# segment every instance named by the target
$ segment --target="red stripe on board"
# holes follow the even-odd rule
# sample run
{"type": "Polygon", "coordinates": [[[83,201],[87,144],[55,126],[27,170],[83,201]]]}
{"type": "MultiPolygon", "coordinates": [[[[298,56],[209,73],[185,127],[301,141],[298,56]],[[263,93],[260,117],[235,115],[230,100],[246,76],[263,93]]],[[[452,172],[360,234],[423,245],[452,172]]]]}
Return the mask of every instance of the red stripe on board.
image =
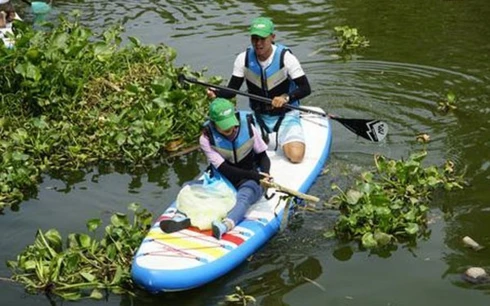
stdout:
{"type": "Polygon", "coordinates": [[[200,233],[207,236],[212,236],[212,231],[210,229],[206,230],[201,230],[197,227],[192,226],[186,229],[194,232],[199,233],[200,233]]]}
{"type": "Polygon", "coordinates": [[[158,222],[159,222],[163,220],[168,220],[173,218],[167,215],[162,215],[155,221],[158,222]]]}
{"type": "MultiPolygon", "coordinates": [[[[225,233],[222,238],[222,240],[227,240],[225,241],[231,242],[237,245],[237,246],[243,243],[244,239],[242,238],[229,233],[225,233]]],[[[198,233],[208,236],[212,236],[212,230],[201,230],[196,227],[192,226],[188,228],[187,229],[187,230],[198,233]]],[[[156,221],[159,222],[163,220],[170,219],[172,218],[167,216],[162,216],[156,221]]]]}
{"type": "Polygon", "coordinates": [[[237,236],[235,236],[229,233],[225,233],[222,237],[222,240],[225,240],[233,243],[237,245],[237,246],[242,244],[244,241],[245,240],[237,236]]]}
{"type": "MultiPolygon", "coordinates": [[[[237,245],[237,246],[243,243],[244,241],[244,239],[229,233],[225,233],[222,238],[222,240],[227,240],[225,241],[231,242],[237,245]]],[[[212,230],[200,230],[199,228],[190,226],[191,227],[187,229],[192,231],[200,233],[207,236],[212,236],[212,230]]]]}

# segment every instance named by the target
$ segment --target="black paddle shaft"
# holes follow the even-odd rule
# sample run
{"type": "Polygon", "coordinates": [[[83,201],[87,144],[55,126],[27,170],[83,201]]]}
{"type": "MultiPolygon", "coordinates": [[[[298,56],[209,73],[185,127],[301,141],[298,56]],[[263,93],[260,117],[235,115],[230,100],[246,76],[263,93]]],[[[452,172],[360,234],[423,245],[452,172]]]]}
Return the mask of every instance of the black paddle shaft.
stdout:
{"type": "MultiPolygon", "coordinates": [[[[330,114],[288,104],[284,104],[283,107],[290,109],[297,110],[306,113],[315,114],[335,120],[357,135],[374,142],[382,141],[386,136],[388,132],[388,126],[384,121],[369,119],[350,119],[338,117],[330,114]]],[[[178,78],[179,82],[187,81],[188,82],[213,88],[248,97],[255,100],[269,104],[273,104],[271,99],[235,89],[203,82],[193,78],[189,78],[183,75],[179,75],[178,78]]]]}
{"type": "MultiPolygon", "coordinates": [[[[224,91],[231,92],[229,93],[237,94],[251,98],[255,100],[263,102],[268,104],[272,104],[272,100],[268,98],[261,96],[226,87],[202,82],[194,78],[190,78],[180,75],[179,77],[179,81],[184,81],[209,87],[218,89],[224,91]]],[[[283,107],[308,113],[315,114],[326,117],[326,116],[330,117],[330,115],[322,112],[316,111],[301,107],[288,104],[284,104],[283,107]]]]}

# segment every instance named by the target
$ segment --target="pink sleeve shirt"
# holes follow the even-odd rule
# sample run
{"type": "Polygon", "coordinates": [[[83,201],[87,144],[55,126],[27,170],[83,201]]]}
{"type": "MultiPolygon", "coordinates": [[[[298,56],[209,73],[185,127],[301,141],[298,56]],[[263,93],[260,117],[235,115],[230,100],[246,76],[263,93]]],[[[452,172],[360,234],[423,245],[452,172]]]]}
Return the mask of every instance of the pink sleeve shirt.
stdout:
{"type": "MultiPolygon", "coordinates": [[[[199,139],[200,146],[202,150],[206,156],[209,162],[216,168],[217,168],[225,161],[223,157],[216,151],[211,147],[209,139],[203,134],[202,134],[199,139]]],[[[267,149],[267,145],[260,136],[260,135],[256,128],[252,125],[253,136],[254,140],[254,144],[253,148],[255,153],[261,153],[267,149]]],[[[231,136],[231,138],[236,137],[237,129],[231,136]]]]}

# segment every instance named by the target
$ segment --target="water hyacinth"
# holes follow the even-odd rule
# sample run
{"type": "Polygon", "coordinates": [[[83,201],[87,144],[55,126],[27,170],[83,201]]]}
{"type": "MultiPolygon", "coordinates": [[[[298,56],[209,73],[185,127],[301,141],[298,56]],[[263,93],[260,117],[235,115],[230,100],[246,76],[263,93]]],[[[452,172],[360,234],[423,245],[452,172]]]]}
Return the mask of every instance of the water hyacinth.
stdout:
{"type": "Polygon", "coordinates": [[[2,91],[0,102],[0,152],[3,158],[0,162],[0,213],[4,207],[21,202],[37,191],[37,187],[41,174],[47,171],[60,169],[70,171],[96,164],[102,161],[115,161],[135,165],[154,160],[168,153],[165,148],[175,150],[173,144],[178,143],[184,148],[195,143],[207,112],[208,100],[204,89],[196,86],[182,86],[176,77],[183,73],[196,77],[202,77],[202,73],[193,71],[187,66],[175,67],[173,62],[177,55],[175,50],[165,45],[143,45],[135,37],[129,37],[127,43],[123,45],[121,35],[123,27],[115,26],[98,34],[81,25],[79,12],[75,12],[69,17],[60,16],[57,24],[45,24],[45,30],[34,30],[25,23],[17,22],[15,28],[17,36],[14,49],[0,48],[0,87],[2,91]]]}
{"type": "Polygon", "coordinates": [[[33,244],[28,246],[18,255],[16,260],[9,261],[8,265],[13,273],[12,279],[23,284],[28,291],[34,293],[39,292],[52,294],[68,300],[77,300],[84,297],[99,299],[104,297],[103,292],[122,293],[130,294],[134,290],[130,274],[130,268],[133,254],[150,227],[153,216],[146,209],[142,209],[138,203],[131,203],[128,208],[133,214],[132,223],[128,215],[120,213],[116,213],[111,216],[110,222],[105,228],[101,239],[97,241],[95,232],[102,224],[101,219],[92,219],[87,222],[88,233],[69,233],[64,246],[63,239],[57,230],[51,229],[45,232],[38,230],[33,244]]]}
{"type": "Polygon", "coordinates": [[[332,233],[326,233],[325,237],[330,237],[334,234],[340,238],[360,241],[364,248],[376,248],[391,244],[402,239],[412,239],[426,230],[427,215],[433,191],[439,188],[450,190],[462,188],[463,178],[455,175],[453,162],[448,161],[440,168],[433,166],[423,167],[422,162],[427,155],[427,151],[419,151],[411,154],[407,160],[392,160],[379,155],[375,156],[375,170],[362,173],[360,179],[356,180],[355,186],[345,192],[334,184],[331,188],[339,192],[329,200],[328,205],[336,207],[340,210],[340,215],[332,233]]]}

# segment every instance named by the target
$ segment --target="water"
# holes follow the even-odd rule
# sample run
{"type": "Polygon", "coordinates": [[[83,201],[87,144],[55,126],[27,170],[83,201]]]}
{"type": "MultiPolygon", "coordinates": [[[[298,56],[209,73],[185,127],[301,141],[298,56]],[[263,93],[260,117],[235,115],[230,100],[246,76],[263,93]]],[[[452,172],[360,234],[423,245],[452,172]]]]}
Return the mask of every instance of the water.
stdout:
{"type": "MultiPolygon", "coordinates": [[[[54,15],[80,8],[85,23],[98,31],[119,20],[123,21],[127,36],[135,36],[145,43],[166,43],[178,51],[177,65],[189,65],[195,70],[207,69],[206,75],[220,75],[228,80],[235,56],[249,44],[247,26],[251,19],[262,14],[272,17],[276,24],[277,41],[290,46],[308,74],[314,93],[303,104],[320,106],[328,112],[350,118],[380,118],[390,125],[390,133],[385,142],[377,144],[360,139],[339,124],[333,123],[334,140],[326,174],[318,178],[310,193],[326,199],[331,195],[329,187],[332,182],[348,184],[354,176],[345,177],[345,173],[357,173],[371,166],[375,152],[399,159],[420,148],[414,137],[422,132],[431,135],[427,164],[440,164],[447,159],[454,160],[458,169],[465,168],[469,186],[461,192],[438,195],[431,208],[430,236],[419,238],[416,246],[400,245],[388,252],[377,254],[360,250],[354,245],[324,239],[322,234],[334,224],[337,214],[332,211],[303,213],[294,220],[288,229],[276,236],[251,260],[217,281],[191,292],[138,297],[112,296],[104,303],[110,305],[215,305],[238,286],[256,298],[259,305],[489,305],[490,286],[470,286],[459,277],[468,266],[480,266],[490,270],[490,252],[488,248],[477,253],[463,246],[461,238],[468,235],[486,247],[490,246],[490,169],[490,84],[490,7],[485,0],[455,1],[416,0],[402,2],[385,0],[303,1],[276,2],[248,1],[115,1],[55,2],[54,15]],[[341,25],[355,27],[370,40],[370,47],[345,62],[336,55],[334,27],[341,25]],[[450,90],[456,94],[458,110],[447,114],[440,113],[436,108],[450,90]]],[[[196,152],[174,160],[155,165],[147,171],[129,172],[125,169],[100,168],[63,177],[45,176],[36,197],[0,216],[0,260],[11,259],[33,240],[37,229],[57,228],[64,235],[85,230],[85,220],[96,217],[106,217],[115,211],[124,211],[129,203],[138,202],[155,214],[160,214],[176,195],[183,182],[195,176],[206,165],[203,157],[196,152]]],[[[19,285],[0,281],[0,305],[62,305],[60,301],[50,302],[44,295],[27,295],[19,285]]],[[[4,265],[0,265],[0,276],[7,277],[11,274],[4,265]]],[[[98,305],[97,301],[80,301],[77,305],[98,305]]]]}

